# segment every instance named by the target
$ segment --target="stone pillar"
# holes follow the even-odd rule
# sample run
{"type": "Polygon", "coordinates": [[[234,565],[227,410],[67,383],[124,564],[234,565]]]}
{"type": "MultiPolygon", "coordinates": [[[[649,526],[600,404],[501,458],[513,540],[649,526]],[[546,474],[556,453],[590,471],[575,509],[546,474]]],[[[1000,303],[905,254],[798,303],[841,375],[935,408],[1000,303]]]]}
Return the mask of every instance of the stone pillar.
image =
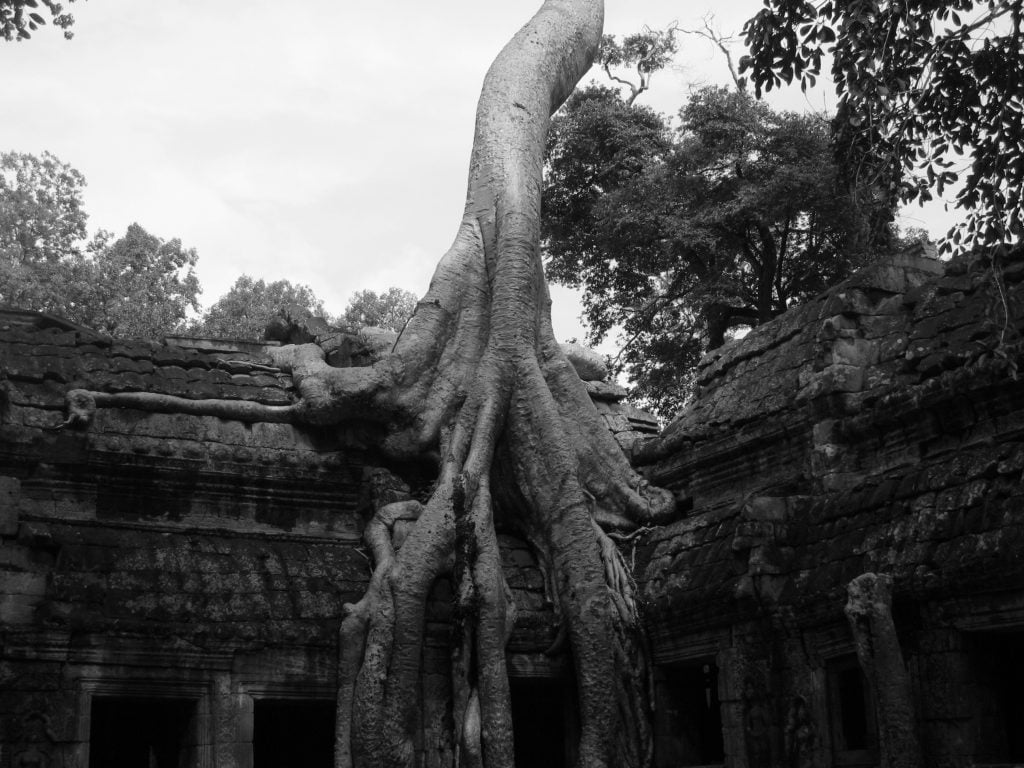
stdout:
{"type": "Polygon", "coordinates": [[[977,749],[973,719],[978,695],[969,659],[964,649],[961,633],[953,628],[938,627],[917,632],[919,654],[914,661],[915,677],[921,689],[918,698],[918,711],[921,724],[922,757],[930,768],[964,768],[974,763],[973,757],[977,749]]]}
{"type": "Polygon", "coordinates": [[[736,648],[729,647],[720,651],[716,660],[719,670],[719,694],[723,733],[725,761],[730,768],[749,768],[746,753],[744,726],[743,687],[745,661],[736,648]]]}
{"type": "Polygon", "coordinates": [[[731,768],[781,768],[782,738],[777,708],[779,700],[773,688],[771,663],[765,652],[764,627],[750,625],[734,632],[734,646],[719,653],[719,690],[726,764],[731,768]]]}
{"type": "Polygon", "coordinates": [[[252,768],[253,760],[252,733],[253,711],[253,699],[248,694],[237,691],[229,673],[217,673],[214,678],[211,705],[211,737],[214,768],[252,768]]]}
{"type": "Polygon", "coordinates": [[[880,768],[922,768],[920,748],[916,734],[914,713],[909,675],[903,660],[892,616],[892,580],[890,576],[865,573],[850,582],[845,612],[852,628],[858,659],[875,699],[877,711],[880,759],[880,768]]]}

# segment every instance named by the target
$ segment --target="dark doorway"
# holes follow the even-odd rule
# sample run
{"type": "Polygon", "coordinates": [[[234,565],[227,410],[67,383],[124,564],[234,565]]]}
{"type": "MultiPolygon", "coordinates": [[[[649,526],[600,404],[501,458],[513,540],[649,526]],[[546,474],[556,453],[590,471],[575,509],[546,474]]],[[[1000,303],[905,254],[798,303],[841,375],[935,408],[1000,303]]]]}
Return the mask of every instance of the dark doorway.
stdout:
{"type": "Polygon", "coordinates": [[[330,701],[312,701],[256,699],[254,706],[253,743],[253,768],[334,768],[335,703],[330,701]]]}
{"type": "Polygon", "coordinates": [[[1024,762],[1024,704],[1021,699],[1024,688],[1024,660],[1019,652],[1024,638],[1020,633],[993,633],[968,634],[964,642],[969,655],[973,679],[975,741],[978,746],[974,759],[980,763],[1008,763],[1019,764],[1024,762]]]}
{"type": "Polygon", "coordinates": [[[574,724],[570,715],[571,695],[563,681],[547,679],[514,679],[510,679],[512,716],[514,735],[514,755],[516,768],[567,768],[573,761],[575,742],[569,736],[574,730],[574,724]]]}
{"type": "Polygon", "coordinates": [[[720,764],[724,762],[724,744],[718,686],[718,669],[711,661],[661,667],[658,675],[656,721],[656,765],[660,768],[720,764]]]}
{"type": "Polygon", "coordinates": [[[873,739],[869,725],[867,690],[860,667],[851,666],[835,672],[836,699],[838,703],[837,724],[834,734],[839,750],[863,750],[872,745],[873,739]]]}
{"type": "Polygon", "coordinates": [[[851,655],[830,660],[826,665],[830,723],[834,759],[837,765],[852,766],[872,766],[878,763],[878,743],[876,714],[871,690],[855,656],[851,655]]]}
{"type": "Polygon", "coordinates": [[[185,768],[195,763],[195,722],[196,704],[194,700],[115,697],[93,697],[91,708],[89,762],[90,768],[185,768]]]}

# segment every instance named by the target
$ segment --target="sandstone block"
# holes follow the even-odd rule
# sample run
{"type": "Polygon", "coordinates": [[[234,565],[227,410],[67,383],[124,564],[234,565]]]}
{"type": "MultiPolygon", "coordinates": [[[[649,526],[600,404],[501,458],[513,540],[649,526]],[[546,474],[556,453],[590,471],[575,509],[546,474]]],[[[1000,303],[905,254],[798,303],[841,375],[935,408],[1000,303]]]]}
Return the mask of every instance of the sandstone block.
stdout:
{"type": "Polygon", "coordinates": [[[608,369],[604,357],[593,350],[574,343],[564,343],[559,345],[582,380],[587,381],[604,381],[608,376],[608,369]]]}

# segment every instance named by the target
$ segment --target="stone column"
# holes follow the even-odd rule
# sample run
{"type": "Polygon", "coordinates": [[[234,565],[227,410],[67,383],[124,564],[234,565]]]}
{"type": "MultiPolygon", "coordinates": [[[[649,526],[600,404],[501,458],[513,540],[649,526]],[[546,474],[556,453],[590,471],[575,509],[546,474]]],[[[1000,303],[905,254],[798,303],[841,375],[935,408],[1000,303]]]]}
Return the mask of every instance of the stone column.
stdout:
{"type": "Polygon", "coordinates": [[[211,737],[214,768],[253,768],[253,700],[251,696],[237,690],[229,673],[217,673],[214,678],[211,705],[211,737]]]}
{"type": "Polygon", "coordinates": [[[875,699],[877,711],[880,758],[880,768],[922,768],[921,753],[915,729],[915,720],[909,676],[903,660],[892,616],[892,580],[890,576],[865,573],[850,582],[845,612],[852,628],[858,659],[875,699]]]}

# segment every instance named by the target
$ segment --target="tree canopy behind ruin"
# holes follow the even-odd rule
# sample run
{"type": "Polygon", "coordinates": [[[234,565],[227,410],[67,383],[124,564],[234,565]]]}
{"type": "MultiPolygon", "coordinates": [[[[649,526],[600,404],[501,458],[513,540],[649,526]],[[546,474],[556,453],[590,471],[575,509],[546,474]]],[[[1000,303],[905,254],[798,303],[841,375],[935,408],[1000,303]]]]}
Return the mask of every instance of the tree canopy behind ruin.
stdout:
{"type": "Polygon", "coordinates": [[[165,241],[133,222],[121,238],[102,230],[91,241],[83,258],[74,256],[66,260],[67,278],[62,287],[63,300],[56,309],[58,313],[102,333],[121,338],[156,339],[181,328],[189,312],[198,309],[199,282],[194,272],[198,256],[195,250],[184,248],[179,238],[165,241]]]}
{"type": "Polygon", "coordinates": [[[184,328],[184,332],[190,335],[249,340],[261,340],[269,323],[283,310],[293,317],[325,316],[324,304],[309,286],[291,283],[287,280],[267,281],[242,274],[230,288],[197,319],[184,328]]]}
{"type": "Polygon", "coordinates": [[[401,332],[416,308],[417,296],[409,291],[395,287],[379,293],[366,289],[358,291],[351,298],[342,316],[344,322],[355,327],[374,326],[397,332],[401,332]]]}
{"type": "Polygon", "coordinates": [[[869,256],[859,232],[867,226],[861,209],[855,209],[832,155],[828,119],[821,115],[776,112],[738,87],[706,87],[695,91],[681,108],[676,123],[635,101],[637,86],[631,83],[629,93],[595,84],[573,95],[554,119],[548,141],[542,229],[550,279],[583,289],[584,314],[593,344],[618,328],[624,346],[617,360],[643,402],[668,416],[688,397],[696,364],[704,351],[721,345],[732,328],[759,325],[842,278],[869,256]]]}
{"type": "MultiPolygon", "coordinates": [[[[78,170],[46,151],[38,156],[26,153],[8,152],[0,154],[0,305],[52,313],[114,337],[156,340],[173,333],[260,341],[269,323],[283,312],[292,318],[315,316],[332,320],[311,287],[286,280],[269,281],[242,274],[222,297],[197,316],[201,288],[195,269],[199,259],[195,249],[185,248],[179,239],[162,240],[134,222],[120,238],[102,228],[87,240],[87,217],[83,201],[86,180],[78,170]]],[[[356,291],[340,320],[356,327],[375,325],[399,332],[415,308],[417,296],[397,287],[378,293],[371,290],[356,291]]]]}
{"type": "Polygon", "coordinates": [[[151,339],[180,329],[190,311],[198,310],[199,283],[194,271],[197,259],[196,250],[185,248],[179,239],[164,240],[151,234],[137,223],[130,225],[122,237],[101,229],[87,242],[87,215],[81,202],[86,181],[80,172],[48,152],[40,156],[6,151],[0,155],[0,304],[53,313],[112,336],[151,339]]]}

